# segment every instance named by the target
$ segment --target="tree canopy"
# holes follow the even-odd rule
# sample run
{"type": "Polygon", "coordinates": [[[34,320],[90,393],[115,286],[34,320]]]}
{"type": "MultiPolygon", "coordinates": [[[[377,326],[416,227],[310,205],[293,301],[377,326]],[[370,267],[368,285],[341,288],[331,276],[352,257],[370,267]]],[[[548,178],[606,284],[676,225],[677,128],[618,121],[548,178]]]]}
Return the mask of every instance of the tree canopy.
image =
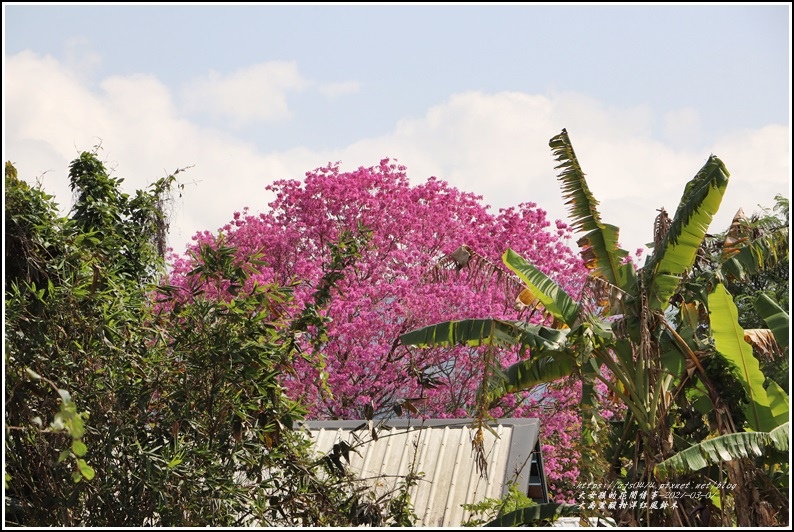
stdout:
{"type": "MultiPolygon", "coordinates": [[[[280,180],[267,187],[276,197],[262,213],[238,212],[220,232],[225,241],[237,248],[239,258],[260,251],[263,259],[250,280],[262,283],[290,283],[294,278],[307,281],[294,287],[296,301],[306,301],[313,282],[321,276],[328,256],[327,244],[334,241],[341,232],[365,229],[371,236],[352,273],[338,284],[339,296],[328,304],[328,340],[323,344],[324,366],[317,369],[299,361],[282,381],[290,396],[310,404],[308,415],[320,419],[363,419],[370,411],[376,416],[466,417],[472,415],[485,361],[481,349],[464,348],[415,352],[398,343],[399,335],[418,325],[450,317],[472,317],[485,313],[507,319],[522,317],[541,322],[544,317],[516,299],[520,292],[509,282],[475,286],[468,279],[477,277],[479,270],[497,262],[507,245],[535,259],[541,268],[573,293],[579,291],[586,270],[568,246],[569,229],[564,223],[547,221],[545,211],[529,202],[492,214],[478,196],[457,190],[435,177],[412,185],[405,168],[385,158],[377,165],[343,173],[336,164],[308,172],[304,180],[280,180]],[[458,249],[457,261],[437,262],[458,249]]],[[[556,488],[575,479],[576,463],[559,451],[575,439],[579,419],[569,407],[574,394],[565,387],[542,394],[522,392],[503,399],[491,409],[495,417],[539,416],[543,419],[549,475],[556,488]]],[[[179,285],[196,264],[190,253],[174,259],[170,284],[179,285]]],[[[218,235],[207,232],[195,236],[197,244],[216,242],[218,235]]],[[[505,353],[504,363],[514,362],[517,352],[505,353]]]]}

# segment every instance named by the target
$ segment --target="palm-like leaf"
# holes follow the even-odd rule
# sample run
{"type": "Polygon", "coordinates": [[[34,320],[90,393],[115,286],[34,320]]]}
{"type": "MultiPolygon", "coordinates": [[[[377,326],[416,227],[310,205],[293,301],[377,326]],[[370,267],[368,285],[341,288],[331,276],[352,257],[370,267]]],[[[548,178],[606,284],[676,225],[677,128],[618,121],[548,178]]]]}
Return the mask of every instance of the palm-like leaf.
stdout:
{"type": "Polygon", "coordinates": [[[770,445],[779,450],[784,451],[789,449],[790,429],[790,424],[787,422],[769,432],[747,432],[727,434],[695,444],[671,457],[656,465],[654,472],[659,480],[664,480],[678,474],[687,474],[701,469],[711,464],[744,458],[752,456],[763,456],[765,447],[770,445]]]}
{"type": "Polygon", "coordinates": [[[790,409],[789,398],[785,391],[774,381],[770,381],[770,383],[766,388],[768,399],[769,397],[771,413],[777,425],[781,425],[788,421],[790,409]]]}
{"type": "Polygon", "coordinates": [[[556,159],[559,163],[556,169],[561,169],[558,179],[561,183],[562,194],[567,205],[572,228],[576,231],[587,232],[578,242],[585,265],[594,275],[604,277],[611,283],[625,290],[632,277],[623,263],[628,254],[625,250],[619,248],[619,229],[615,226],[603,223],[597,208],[598,203],[593,196],[586,182],[584,173],[579,164],[568,136],[567,132],[564,128],[561,133],[550,140],[549,144],[556,159]]]}
{"type": "Polygon", "coordinates": [[[728,183],[729,173],[720,159],[712,155],[692,180],[688,183],[666,235],[655,249],[644,270],[651,273],[649,306],[655,309],[665,309],[678,286],[680,278],[694,263],[698,251],[714,216],[718,210],[728,183]]]}
{"type": "Polygon", "coordinates": [[[503,371],[499,371],[489,380],[485,389],[479,391],[493,397],[528,389],[538,384],[553,381],[570,375],[576,367],[575,357],[565,349],[569,330],[560,330],[518,321],[507,321],[491,319],[475,319],[440,323],[403,334],[400,339],[403,344],[424,347],[449,346],[462,344],[470,346],[493,345],[514,345],[518,344],[531,350],[531,357],[514,364],[503,371]]]}

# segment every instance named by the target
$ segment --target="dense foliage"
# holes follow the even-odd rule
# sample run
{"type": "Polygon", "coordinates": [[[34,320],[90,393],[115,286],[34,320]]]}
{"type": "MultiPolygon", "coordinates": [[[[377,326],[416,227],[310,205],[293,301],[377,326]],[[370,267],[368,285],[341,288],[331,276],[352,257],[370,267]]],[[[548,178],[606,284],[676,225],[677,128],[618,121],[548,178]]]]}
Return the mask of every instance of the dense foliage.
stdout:
{"type": "Polygon", "coordinates": [[[160,283],[162,274],[163,202],[176,180],[171,175],[131,198],[120,191],[121,180],[109,176],[94,153],[85,152],[71,165],[70,178],[77,199],[69,218],[59,218],[51,198],[17,178],[14,167],[6,164],[6,256],[8,260],[5,296],[5,464],[6,524],[37,526],[120,526],[349,525],[411,522],[410,502],[405,491],[374,502],[355,479],[311,454],[308,440],[292,426],[307,410],[284,394],[279,376],[300,360],[310,368],[320,363],[315,351],[299,342],[300,335],[322,333],[325,325],[320,313],[366,240],[366,235],[341,233],[330,245],[322,276],[314,279],[310,298],[295,302],[290,284],[248,283],[248,265],[258,263],[255,255],[238,262],[235,250],[222,244],[197,250],[201,265],[187,274],[180,288],[160,283]],[[189,302],[179,293],[189,288],[189,302]]]}
{"type": "MultiPolygon", "coordinates": [[[[788,231],[790,223],[789,199],[777,194],[773,208],[761,208],[747,217],[742,209],[736,215],[731,228],[715,236],[708,256],[712,265],[722,263],[725,256],[733,256],[739,247],[750,242],[760,243],[755,252],[756,257],[770,257],[776,260],[758,261],[758,268],[737,268],[730,271],[725,281],[727,289],[732,295],[737,306],[739,322],[745,330],[756,331],[766,329],[767,325],[755,307],[755,301],[760,293],[766,294],[783,309],[790,309],[790,286],[789,282],[790,266],[788,255],[788,231]]],[[[764,373],[789,393],[789,354],[770,345],[771,349],[756,349],[764,373]]]]}

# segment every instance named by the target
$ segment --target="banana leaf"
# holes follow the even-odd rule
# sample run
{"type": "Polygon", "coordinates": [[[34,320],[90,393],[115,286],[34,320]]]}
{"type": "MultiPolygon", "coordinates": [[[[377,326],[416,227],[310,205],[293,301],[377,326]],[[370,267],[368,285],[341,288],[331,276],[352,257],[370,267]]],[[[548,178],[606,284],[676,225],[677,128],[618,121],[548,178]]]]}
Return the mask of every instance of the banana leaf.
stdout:
{"type": "Polygon", "coordinates": [[[729,278],[744,279],[749,275],[777,265],[789,256],[788,250],[789,244],[789,227],[783,227],[765,234],[758,238],[735,249],[734,253],[724,258],[720,268],[721,274],[729,278]]]}
{"type": "Polygon", "coordinates": [[[770,383],[766,389],[770,402],[770,406],[772,414],[776,423],[780,425],[788,421],[790,408],[789,403],[789,397],[781,387],[774,381],[770,381],[770,383]]]}
{"type": "Polygon", "coordinates": [[[604,278],[614,285],[626,290],[625,284],[631,279],[623,267],[624,260],[629,253],[619,247],[619,228],[603,223],[597,208],[598,204],[587,185],[584,173],[580,167],[566,130],[564,128],[561,133],[550,139],[549,144],[556,159],[559,163],[556,169],[561,169],[559,176],[563,198],[568,206],[568,213],[571,220],[571,226],[574,231],[588,233],[578,241],[586,267],[594,274],[604,278]]]}
{"type": "Polygon", "coordinates": [[[519,361],[504,370],[503,380],[495,387],[495,391],[505,394],[530,389],[539,384],[555,381],[571,375],[576,366],[575,357],[567,352],[563,351],[531,356],[529,359],[519,361]]]}
{"type": "Polygon", "coordinates": [[[717,212],[728,184],[729,173],[720,159],[712,155],[692,180],[686,185],[685,190],[669,229],[659,245],[655,249],[644,269],[653,273],[649,303],[653,309],[664,310],[669,304],[669,299],[675,292],[681,275],[693,266],[698,251],[714,216],[717,212]]]}
{"type": "Polygon", "coordinates": [[[503,515],[485,525],[487,527],[512,527],[539,524],[539,521],[548,520],[553,520],[559,517],[575,516],[579,516],[579,505],[574,504],[556,503],[546,503],[544,504],[538,504],[518,509],[503,515]]]}
{"type": "Polygon", "coordinates": [[[748,343],[752,345],[759,357],[769,359],[783,358],[782,348],[778,343],[773,333],[770,329],[744,329],[745,339],[748,343]]]}
{"type": "Polygon", "coordinates": [[[764,455],[764,448],[770,445],[781,451],[788,451],[790,435],[789,421],[769,432],[745,432],[728,434],[703,441],[684,450],[656,465],[654,471],[658,479],[662,481],[676,475],[684,475],[701,469],[711,464],[753,456],[759,457],[764,455]]]}
{"type": "Polygon", "coordinates": [[[720,261],[724,262],[731,257],[735,256],[750,240],[752,229],[746,217],[742,208],[740,208],[735,215],[723,241],[720,261]]]}
{"type": "Polygon", "coordinates": [[[518,344],[536,351],[548,350],[553,351],[561,351],[566,345],[567,330],[560,330],[518,321],[511,321],[491,319],[472,319],[470,320],[456,320],[440,323],[411,331],[400,336],[400,341],[405,345],[424,347],[449,346],[463,344],[471,346],[492,345],[500,345],[504,346],[518,344]]]}
{"type": "Polygon", "coordinates": [[[508,249],[502,256],[503,263],[518,275],[535,298],[537,298],[549,313],[572,329],[578,313],[578,305],[559,285],[512,250],[508,249]]]}
{"type": "Polygon", "coordinates": [[[755,431],[769,431],[778,426],[771,411],[769,398],[764,387],[765,377],[761,371],[759,362],[753,355],[752,347],[744,340],[744,331],[738,322],[738,311],[731,296],[722,284],[717,284],[708,297],[708,305],[710,310],[711,330],[716,349],[728,360],[738,368],[738,375],[744,386],[750,400],[745,410],[748,422],[755,431]]]}

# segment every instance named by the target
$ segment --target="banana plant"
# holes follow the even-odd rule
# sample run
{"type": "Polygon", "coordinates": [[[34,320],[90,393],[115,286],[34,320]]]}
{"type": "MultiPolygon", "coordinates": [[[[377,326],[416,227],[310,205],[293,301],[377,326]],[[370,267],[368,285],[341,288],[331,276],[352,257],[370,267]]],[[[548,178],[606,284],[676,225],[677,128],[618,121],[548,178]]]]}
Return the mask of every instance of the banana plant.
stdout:
{"type": "MultiPolygon", "coordinates": [[[[624,432],[615,450],[616,457],[632,433],[641,455],[635,454],[633,471],[647,481],[654,481],[655,466],[675,453],[671,427],[674,402],[688,380],[698,380],[701,395],[715,408],[722,408],[719,391],[711,384],[700,358],[704,345],[715,345],[742,368],[742,383],[750,393],[751,425],[757,430],[773,431],[788,412],[788,400],[780,390],[763,390],[763,377],[745,346],[737,345],[740,331],[729,300],[720,284],[700,285],[701,306],[683,299],[692,292],[692,272],[711,222],[720,205],[730,176],[722,161],[712,154],[686,187],[672,220],[663,208],[654,223],[654,251],[640,270],[626,260],[627,252],[619,247],[619,229],[602,221],[565,129],[549,141],[557,162],[563,197],[568,205],[572,228],[586,234],[577,241],[589,275],[578,301],[527,261],[508,249],[502,257],[503,264],[516,275],[532,303],[543,307],[552,320],[552,326],[508,324],[491,320],[466,320],[437,324],[401,335],[402,344],[419,346],[463,344],[474,345],[518,344],[529,349],[530,356],[486,379],[479,393],[488,395],[512,392],[575,373],[582,380],[583,448],[594,441],[598,427],[590,422],[595,413],[594,381],[599,380],[628,407],[624,432]],[[701,316],[705,317],[709,335],[704,338],[701,316]],[[690,290],[681,289],[689,282],[690,290]]],[[[720,426],[721,433],[735,429],[729,421],[720,426]]],[[[672,524],[681,524],[680,516],[672,515],[672,524]]]]}
{"type": "Polygon", "coordinates": [[[519,344],[525,349],[529,349],[535,354],[530,359],[526,359],[509,367],[491,382],[489,388],[481,390],[481,393],[489,393],[489,398],[532,388],[538,384],[559,379],[572,374],[574,360],[568,349],[568,330],[552,328],[520,321],[511,321],[492,319],[472,319],[446,322],[412,331],[401,336],[402,344],[423,347],[449,346],[463,344],[473,347],[487,345],[500,346],[504,347],[519,344]]]}
{"type": "MultiPolygon", "coordinates": [[[[615,395],[623,398],[644,432],[651,432],[660,418],[659,408],[664,409],[671,382],[669,378],[656,379],[650,374],[654,362],[649,352],[638,357],[630,342],[619,342],[609,323],[597,317],[620,316],[624,324],[634,328],[635,343],[647,349],[652,311],[665,309],[683,274],[692,263],[727,184],[728,173],[719,159],[712,156],[687,186],[675,217],[661,237],[643,277],[626,258],[628,253],[618,246],[619,229],[603,222],[597,208],[598,204],[589,189],[567,133],[564,129],[561,134],[551,139],[550,146],[561,170],[559,177],[564,198],[569,207],[572,228],[586,234],[577,241],[591,278],[587,284],[589,290],[578,303],[551,279],[509,249],[504,253],[503,262],[523,282],[524,286],[556,321],[571,330],[567,336],[568,346],[551,354],[536,348],[528,360],[523,360],[502,375],[532,375],[534,383],[545,374],[548,378],[558,377],[560,368],[548,363],[550,355],[559,367],[576,369],[586,377],[603,380],[615,395]],[[615,380],[605,378],[599,370],[606,365],[615,380]]],[[[434,327],[445,330],[444,323],[424,329],[421,334],[437,343],[448,338],[433,334],[434,327]]],[[[402,343],[417,345],[418,337],[411,332],[401,337],[402,343]]],[[[517,383],[510,382],[495,386],[502,389],[513,389],[517,383]]],[[[469,338],[476,343],[481,338],[469,338]]]]}

